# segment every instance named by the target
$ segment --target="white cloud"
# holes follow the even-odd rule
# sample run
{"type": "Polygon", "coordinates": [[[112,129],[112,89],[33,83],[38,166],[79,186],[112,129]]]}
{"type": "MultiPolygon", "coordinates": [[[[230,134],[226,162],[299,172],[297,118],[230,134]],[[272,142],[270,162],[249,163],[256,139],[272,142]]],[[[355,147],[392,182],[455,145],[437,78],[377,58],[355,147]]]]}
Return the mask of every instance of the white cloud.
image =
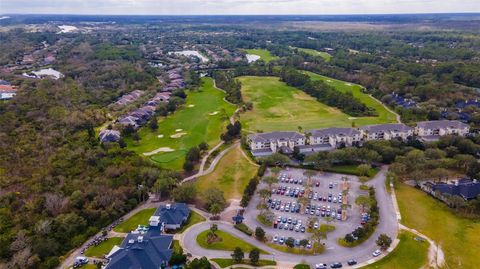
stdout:
{"type": "Polygon", "coordinates": [[[426,13],[449,12],[480,12],[480,0],[351,0],[0,0],[0,13],[58,13],[81,14],[148,14],[171,15],[208,14],[356,14],[379,13],[426,13]]]}

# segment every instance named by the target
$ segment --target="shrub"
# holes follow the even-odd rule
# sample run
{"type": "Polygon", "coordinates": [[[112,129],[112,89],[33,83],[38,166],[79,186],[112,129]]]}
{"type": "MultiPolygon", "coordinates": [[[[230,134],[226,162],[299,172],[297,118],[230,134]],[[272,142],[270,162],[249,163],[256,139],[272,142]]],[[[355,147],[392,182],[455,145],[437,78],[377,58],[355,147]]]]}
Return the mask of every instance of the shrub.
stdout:
{"type": "Polygon", "coordinates": [[[241,224],[235,224],[234,227],[244,233],[248,235],[248,236],[252,236],[253,235],[253,231],[246,225],[243,223],[239,223],[241,224]]]}

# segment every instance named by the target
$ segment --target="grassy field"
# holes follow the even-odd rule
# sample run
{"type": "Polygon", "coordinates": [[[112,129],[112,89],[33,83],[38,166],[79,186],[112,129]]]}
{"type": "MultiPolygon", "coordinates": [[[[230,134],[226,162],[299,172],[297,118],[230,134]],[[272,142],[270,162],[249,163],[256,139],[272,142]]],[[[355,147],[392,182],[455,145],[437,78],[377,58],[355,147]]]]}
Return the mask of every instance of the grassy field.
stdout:
{"type": "MultiPolygon", "coordinates": [[[[304,73],[310,76],[311,80],[320,80],[334,87],[339,91],[344,92],[352,92],[353,96],[359,100],[364,104],[369,107],[374,109],[377,111],[378,115],[375,120],[375,123],[392,123],[396,122],[396,115],[388,111],[384,106],[369,95],[362,92],[363,87],[360,85],[339,80],[323,76],[309,71],[305,71],[304,73]]],[[[368,116],[363,118],[359,118],[358,121],[359,125],[365,125],[362,121],[368,121],[368,116]]]]}
{"type": "Polygon", "coordinates": [[[184,231],[191,226],[192,226],[198,223],[202,222],[206,220],[204,217],[192,210],[190,215],[187,220],[185,224],[179,231],[179,233],[183,232],[184,231]]]}
{"type": "Polygon", "coordinates": [[[235,106],[224,101],[225,93],[213,87],[213,79],[204,77],[202,80],[203,84],[198,91],[189,91],[185,105],[171,115],[159,119],[157,131],[153,131],[146,125],[138,131],[141,138],[140,142],[136,143],[130,139],[126,139],[128,148],[140,154],[148,153],[160,148],[165,148],[171,150],[170,152],[159,152],[148,157],[154,161],[164,167],[176,170],[180,170],[183,165],[185,155],[189,148],[196,146],[203,141],[207,142],[211,147],[220,142],[220,135],[224,130],[229,118],[235,110],[235,106]],[[173,135],[178,135],[181,137],[170,137],[173,135]]]}
{"type": "Polygon", "coordinates": [[[460,217],[456,215],[444,204],[431,197],[419,190],[404,184],[396,184],[396,193],[402,217],[402,223],[408,227],[415,229],[429,237],[442,247],[445,255],[447,266],[446,268],[478,268],[479,262],[477,256],[480,251],[480,222],[460,217]]]}
{"type": "Polygon", "coordinates": [[[238,145],[223,156],[212,173],[201,177],[195,182],[198,192],[202,193],[210,187],[215,186],[224,192],[225,199],[241,199],[245,187],[250,179],[256,174],[258,167],[249,162],[249,161],[243,154],[240,145],[238,145]]]}
{"type": "Polygon", "coordinates": [[[135,214],[128,219],[123,221],[117,226],[114,229],[115,232],[119,232],[126,233],[130,232],[138,227],[138,225],[147,225],[148,223],[149,218],[153,215],[157,208],[149,208],[140,211],[135,214]]]}
{"type": "MultiPolygon", "coordinates": [[[[211,260],[215,262],[216,262],[220,267],[225,268],[229,266],[235,265],[235,263],[233,259],[217,258],[215,258],[211,260]]],[[[259,260],[257,264],[254,266],[258,267],[271,266],[276,265],[276,263],[275,261],[267,260],[259,260]]],[[[242,264],[246,264],[249,265],[248,254],[249,253],[246,253],[246,257],[243,261],[242,264]]],[[[245,267],[233,267],[239,269],[245,267]]]]}
{"type": "Polygon", "coordinates": [[[403,232],[399,234],[400,242],[396,249],[386,257],[377,262],[367,266],[361,268],[364,269],[403,269],[420,268],[425,265],[428,261],[427,257],[429,245],[427,241],[418,241],[414,239],[416,237],[413,233],[403,232]]]}
{"type": "Polygon", "coordinates": [[[97,246],[92,246],[88,248],[85,252],[85,256],[90,257],[95,257],[102,258],[110,252],[112,248],[116,245],[120,245],[122,242],[124,238],[122,237],[112,237],[110,238],[109,238],[105,241],[101,243],[97,246]]]}
{"type": "Polygon", "coordinates": [[[312,49],[302,48],[292,47],[299,50],[297,51],[300,51],[313,56],[319,56],[323,58],[326,62],[328,62],[330,61],[332,56],[328,53],[327,52],[319,51],[312,49]]]}
{"type": "MultiPolygon", "coordinates": [[[[236,247],[240,247],[246,254],[256,247],[236,237],[229,234],[229,233],[219,230],[215,233],[221,238],[221,241],[208,244],[207,241],[207,236],[210,232],[210,230],[205,230],[198,235],[196,239],[199,246],[206,249],[233,251],[236,247]]],[[[260,249],[260,253],[266,254],[268,253],[260,249]]]]}
{"type": "Polygon", "coordinates": [[[251,54],[260,56],[260,59],[266,62],[267,63],[273,60],[275,60],[279,59],[279,57],[272,55],[268,50],[262,49],[247,49],[245,50],[247,54],[251,54]]]}
{"type": "Polygon", "coordinates": [[[245,100],[253,103],[253,110],[241,114],[240,116],[244,129],[254,132],[260,130],[264,131],[297,130],[299,125],[305,130],[317,128],[336,127],[351,127],[353,122],[358,126],[370,124],[382,123],[387,122],[381,117],[367,117],[353,118],[339,110],[319,102],[314,98],[308,95],[302,91],[288,86],[276,77],[267,77],[246,76],[237,78],[242,82],[242,93],[245,100]]]}

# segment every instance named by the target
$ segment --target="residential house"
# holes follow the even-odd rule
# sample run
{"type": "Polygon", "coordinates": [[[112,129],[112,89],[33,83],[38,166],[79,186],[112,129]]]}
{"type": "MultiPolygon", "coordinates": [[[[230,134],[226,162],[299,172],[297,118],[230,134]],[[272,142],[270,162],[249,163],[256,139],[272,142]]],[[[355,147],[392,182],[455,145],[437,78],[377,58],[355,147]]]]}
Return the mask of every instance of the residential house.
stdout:
{"type": "Polygon", "coordinates": [[[121,136],[119,131],[115,130],[107,129],[102,129],[99,134],[99,138],[102,143],[105,142],[115,142],[119,141],[121,136]]]}
{"type": "Polygon", "coordinates": [[[413,131],[414,129],[410,127],[403,124],[380,124],[378,125],[372,125],[360,127],[359,129],[363,138],[367,141],[374,140],[384,140],[401,139],[405,140],[413,135],[413,131]]]}
{"type": "Polygon", "coordinates": [[[299,146],[304,146],[306,142],[305,136],[297,132],[281,131],[283,132],[277,132],[261,133],[251,134],[247,136],[247,142],[249,145],[252,153],[254,157],[263,156],[267,156],[280,151],[287,154],[293,153],[294,147],[299,146]]]}
{"type": "Polygon", "coordinates": [[[457,135],[464,136],[468,134],[470,129],[469,125],[456,120],[438,120],[436,121],[428,121],[418,122],[415,130],[416,134],[424,140],[428,141],[429,140],[437,140],[440,136],[449,135],[457,135]]]}
{"type": "Polygon", "coordinates": [[[154,214],[149,220],[149,226],[154,227],[163,226],[164,229],[171,230],[175,230],[180,228],[187,220],[189,216],[191,211],[185,203],[176,203],[170,204],[162,205],[158,207],[154,214]]]}
{"type": "Polygon", "coordinates": [[[105,268],[106,269],[140,269],[153,268],[158,269],[167,267],[173,252],[172,247],[173,235],[164,235],[160,233],[160,229],[148,229],[147,233],[133,232],[127,235],[120,246],[115,246],[107,256],[106,256],[109,261],[105,268]]]}
{"type": "Polygon", "coordinates": [[[420,185],[421,189],[435,197],[444,201],[446,201],[446,197],[456,195],[461,197],[465,200],[470,200],[476,198],[480,193],[480,182],[477,182],[477,180],[463,179],[460,179],[450,182],[435,183],[431,182],[425,182],[420,185]]]}
{"type": "Polygon", "coordinates": [[[7,100],[11,99],[15,96],[17,92],[17,88],[16,87],[9,84],[0,84],[0,100],[7,100]]]}
{"type": "Polygon", "coordinates": [[[361,141],[361,132],[356,129],[352,128],[328,128],[324,129],[319,129],[308,131],[307,132],[309,135],[308,140],[308,144],[312,146],[317,145],[321,145],[328,146],[332,148],[337,148],[343,146],[347,146],[358,145],[361,141]]]}

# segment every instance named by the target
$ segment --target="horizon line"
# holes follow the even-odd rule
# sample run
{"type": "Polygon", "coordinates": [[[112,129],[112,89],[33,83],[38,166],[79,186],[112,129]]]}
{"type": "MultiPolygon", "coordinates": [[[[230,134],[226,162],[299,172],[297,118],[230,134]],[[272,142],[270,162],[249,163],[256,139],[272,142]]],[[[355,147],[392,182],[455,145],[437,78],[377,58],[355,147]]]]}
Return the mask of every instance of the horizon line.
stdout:
{"type": "Polygon", "coordinates": [[[81,16],[351,16],[374,15],[449,15],[447,14],[456,15],[464,15],[469,14],[473,15],[476,14],[480,15],[480,11],[470,12],[472,11],[466,11],[464,12],[425,12],[397,13],[343,13],[321,14],[296,13],[288,14],[283,14],[279,13],[275,14],[222,14],[218,13],[206,14],[130,14],[114,13],[110,14],[88,13],[0,13],[0,16],[19,15],[58,15],[81,16]]]}

